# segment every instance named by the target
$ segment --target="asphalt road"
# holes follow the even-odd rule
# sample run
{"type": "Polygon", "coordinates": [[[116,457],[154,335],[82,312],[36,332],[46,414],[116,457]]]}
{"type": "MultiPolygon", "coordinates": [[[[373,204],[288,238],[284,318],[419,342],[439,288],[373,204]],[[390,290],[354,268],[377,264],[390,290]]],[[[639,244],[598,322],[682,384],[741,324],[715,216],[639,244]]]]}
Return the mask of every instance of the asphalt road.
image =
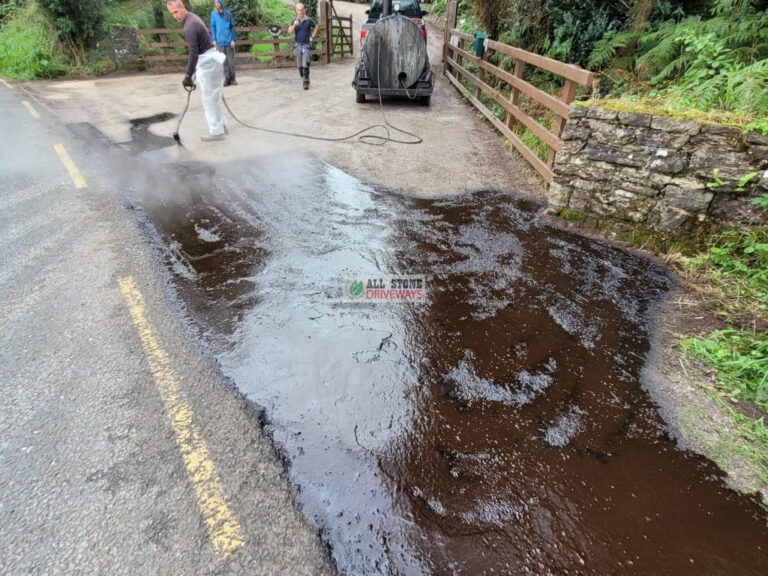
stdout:
{"type": "Polygon", "coordinates": [[[333,574],[326,551],[297,511],[280,463],[260,428],[257,415],[187,335],[135,218],[116,199],[115,184],[106,165],[92,159],[86,144],[25,93],[2,82],[0,90],[0,310],[0,574],[333,574]]]}

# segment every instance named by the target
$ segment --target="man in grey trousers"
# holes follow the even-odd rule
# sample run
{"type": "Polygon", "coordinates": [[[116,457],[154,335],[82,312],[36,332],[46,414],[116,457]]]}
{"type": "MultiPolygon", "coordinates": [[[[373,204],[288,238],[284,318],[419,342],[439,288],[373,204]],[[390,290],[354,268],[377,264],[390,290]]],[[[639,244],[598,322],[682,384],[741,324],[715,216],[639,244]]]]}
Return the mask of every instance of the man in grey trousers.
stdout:
{"type": "Polygon", "coordinates": [[[299,72],[303,82],[303,86],[304,90],[308,90],[310,85],[309,76],[309,70],[311,51],[311,45],[318,30],[316,23],[307,16],[305,6],[301,3],[297,3],[295,7],[297,15],[292,22],[288,29],[288,34],[295,33],[295,47],[299,72]]]}
{"type": "Polygon", "coordinates": [[[224,53],[226,57],[224,68],[225,79],[224,86],[237,85],[235,74],[234,52],[236,37],[236,31],[234,18],[230,10],[224,6],[223,0],[214,0],[214,8],[211,12],[210,20],[211,36],[214,43],[218,50],[224,53]]]}

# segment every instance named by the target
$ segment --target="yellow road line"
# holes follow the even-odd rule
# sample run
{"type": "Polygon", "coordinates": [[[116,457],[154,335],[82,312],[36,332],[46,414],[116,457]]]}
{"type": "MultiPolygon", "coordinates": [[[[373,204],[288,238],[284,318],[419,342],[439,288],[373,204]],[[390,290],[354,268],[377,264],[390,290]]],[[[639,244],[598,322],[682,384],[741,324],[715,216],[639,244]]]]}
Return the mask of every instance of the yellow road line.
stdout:
{"type": "Polygon", "coordinates": [[[39,119],[40,117],[39,113],[36,110],[29,102],[25,100],[26,101],[22,101],[23,104],[27,109],[34,119],[39,119]]]}
{"type": "Polygon", "coordinates": [[[87,187],[86,183],[75,164],[72,160],[62,144],[55,144],[54,148],[68,172],[76,187],[79,188],[83,188],[87,187]]]}
{"type": "Polygon", "coordinates": [[[199,428],[195,425],[193,411],[183,396],[183,392],[174,374],[167,354],[161,347],[145,314],[145,303],[132,277],[119,279],[119,286],[137,330],[153,376],[162,397],[176,437],[188,474],[196,492],[198,503],[216,553],[224,558],[242,546],[244,541],[241,528],[227,502],[224,489],[199,428]]]}
{"type": "Polygon", "coordinates": [[[0,78],[0,83],[2,83],[5,87],[10,88],[12,88],[12,85],[11,85],[6,81],[4,79],[0,78]]]}

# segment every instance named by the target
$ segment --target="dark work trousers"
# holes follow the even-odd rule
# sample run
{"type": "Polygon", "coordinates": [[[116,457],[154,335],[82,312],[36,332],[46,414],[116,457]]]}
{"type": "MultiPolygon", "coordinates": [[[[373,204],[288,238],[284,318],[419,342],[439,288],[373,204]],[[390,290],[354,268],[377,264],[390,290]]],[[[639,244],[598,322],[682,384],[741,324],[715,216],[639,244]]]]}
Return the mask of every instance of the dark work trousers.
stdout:
{"type": "Polygon", "coordinates": [[[226,55],[226,60],[224,63],[224,79],[225,85],[230,84],[236,80],[235,75],[234,48],[230,45],[225,46],[217,46],[218,51],[222,52],[226,55]]]}

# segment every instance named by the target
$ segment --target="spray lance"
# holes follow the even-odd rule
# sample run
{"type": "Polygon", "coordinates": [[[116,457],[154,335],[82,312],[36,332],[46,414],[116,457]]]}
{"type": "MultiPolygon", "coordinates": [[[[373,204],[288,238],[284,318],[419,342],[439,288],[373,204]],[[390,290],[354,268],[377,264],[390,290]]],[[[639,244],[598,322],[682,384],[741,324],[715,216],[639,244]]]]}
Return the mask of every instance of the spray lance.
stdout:
{"type": "MultiPolygon", "coordinates": [[[[188,109],[190,102],[191,94],[196,88],[196,84],[189,85],[183,84],[184,89],[187,93],[187,100],[183,111],[179,119],[175,130],[173,134],[173,139],[178,145],[183,146],[180,137],[179,132],[181,124],[188,109]]],[[[273,24],[268,27],[269,34],[276,40],[282,33],[281,27],[273,24]]]]}
{"type": "Polygon", "coordinates": [[[175,132],[173,134],[173,138],[178,145],[182,146],[181,140],[179,135],[179,131],[181,123],[188,109],[190,102],[191,94],[196,88],[196,84],[192,83],[191,85],[182,85],[187,93],[187,97],[186,104],[177,124],[175,132]]]}

